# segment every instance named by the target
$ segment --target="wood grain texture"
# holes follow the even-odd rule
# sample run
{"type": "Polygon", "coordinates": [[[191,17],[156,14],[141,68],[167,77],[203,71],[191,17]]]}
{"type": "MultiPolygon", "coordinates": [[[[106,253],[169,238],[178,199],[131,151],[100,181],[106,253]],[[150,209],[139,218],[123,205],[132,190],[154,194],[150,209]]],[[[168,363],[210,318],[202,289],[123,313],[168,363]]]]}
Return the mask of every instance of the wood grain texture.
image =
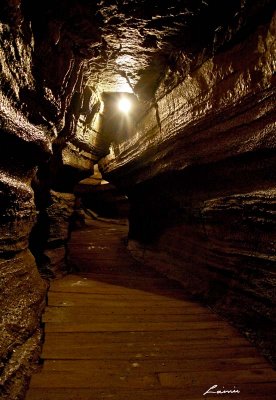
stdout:
{"type": "MultiPolygon", "coordinates": [[[[276,373],[252,345],[225,321],[215,315],[208,309],[188,298],[173,281],[167,280],[153,271],[145,271],[144,288],[141,267],[135,263],[126,251],[122,238],[126,233],[126,227],[117,227],[103,222],[100,229],[97,222],[87,230],[74,232],[69,255],[76,265],[79,261],[79,273],[53,282],[50,289],[47,308],[43,320],[45,324],[45,341],[42,354],[43,366],[32,378],[27,400],[96,400],[100,399],[129,400],[147,400],[155,397],[161,400],[188,400],[201,399],[204,392],[214,384],[230,389],[236,387],[242,392],[235,398],[245,400],[267,400],[272,398],[276,388],[276,373]],[[110,276],[104,246],[100,245],[104,241],[105,233],[112,238],[112,280],[110,276]],[[126,266],[129,262],[129,280],[126,266]],[[124,267],[120,269],[122,259],[124,267]]],[[[218,395],[208,395],[209,399],[218,395]]]]}

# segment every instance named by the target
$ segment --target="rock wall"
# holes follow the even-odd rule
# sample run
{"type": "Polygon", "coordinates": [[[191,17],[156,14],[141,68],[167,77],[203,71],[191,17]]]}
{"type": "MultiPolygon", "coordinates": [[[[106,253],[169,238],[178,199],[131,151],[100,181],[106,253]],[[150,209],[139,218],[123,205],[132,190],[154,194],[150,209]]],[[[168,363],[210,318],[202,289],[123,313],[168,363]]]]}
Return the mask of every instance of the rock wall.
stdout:
{"type": "Polygon", "coordinates": [[[38,216],[36,223],[30,234],[30,248],[36,260],[40,273],[47,278],[54,278],[62,276],[68,272],[67,259],[67,243],[69,239],[71,230],[71,222],[74,214],[75,198],[74,194],[57,192],[50,190],[46,198],[44,203],[39,203],[38,216]]]}
{"type": "Polygon", "coordinates": [[[33,192],[31,188],[31,180],[35,173],[36,156],[31,159],[30,155],[33,151],[35,155],[50,153],[47,139],[41,130],[37,129],[26,120],[21,113],[14,110],[6,99],[2,97],[0,103],[1,126],[0,153],[0,206],[2,214],[0,218],[0,301],[1,305],[0,312],[0,397],[4,399],[19,399],[27,383],[27,379],[30,375],[33,361],[38,358],[41,342],[40,318],[45,302],[46,284],[39,275],[34,258],[28,248],[28,238],[36,218],[33,192]]]}
{"type": "Polygon", "coordinates": [[[24,116],[19,105],[20,89],[24,87],[32,87],[33,81],[30,62],[31,56],[31,39],[27,44],[23,30],[28,34],[28,27],[24,25],[20,13],[14,13],[12,7],[6,9],[6,13],[0,15],[5,20],[0,25],[1,35],[1,48],[0,67],[1,81],[0,104],[0,206],[1,210],[0,247],[0,313],[1,317],[0,324],[0,398],[5,399],[17,399],[21,396],[31,372],[32,361],[38,358],[41,341],[40,317],[45,303],[46,285],[38,273],[34,258],[28,249],[28,238],[36,217],[33,192],[31,188],[31,181],[35,173],[35,167],[39,159],[44,160],[50,155],[50,142],[51,134],[47,135],[41,128],[30,123],[29,119],[24,116]],[[11,26],[6,25],[5,17],[10,18],[11,26]]]}
{"type": "Polygon", "coordinates": [[[275,184],[276,175],[275,102],[275,14],[269,24],[261,26],[246,40],[204,62],[201,67],[192,72],[176,87],[164,90],[164,82],[156,93],[157,104],[138,122],[136,136],[118,145],[113,153],[104,158],[99,164],[104,177],[127,191],[131,207],[130,216],[129,248],[136,257],[182,283],[193,295],[202,299],[238,326],[262,348],[263,352],[275,362],[276,357],[275,306],[276,261],[275,242],[276,215],[275,210],[276,199],[275,184]]]}
{"type": "MultiPolygon", "coordinates": [[[[60,136],[65,124],[65,113],[72,99],[72,92],[79,81],[81,70],[81,59],[73,53],[74,42],[67,39],[65,31],[60,35],[57,25],[50,36],[43,8],[39,14],[44,22],[38,21],[35,25],[32,13],[36,10],[28,1],[10,0],[2,0],[0,9],[0,171],[0,290],[0,399],[14,400],[22,399],[33,367],[33,361],[38,359],[42,338],[40,319],[45,303],[47,284],[40,276],[34,257],[29,249],[29,237],[37,219],[37,214],[32,186],[36,176],[38,166],[47,165],[53,154],[52,144],[60,136]],[[57,47],[57,39],[56,32],[61,42],[57,47]]],[[[48,210],[50,219],[56,224],[55,208],[59,208],[67,214],[67,204],[63,207],[61,196],[53,192],[53,204],[48,210]]],[[[51,242],[57,243],[64,232],[51,231],[51,242]]]]}

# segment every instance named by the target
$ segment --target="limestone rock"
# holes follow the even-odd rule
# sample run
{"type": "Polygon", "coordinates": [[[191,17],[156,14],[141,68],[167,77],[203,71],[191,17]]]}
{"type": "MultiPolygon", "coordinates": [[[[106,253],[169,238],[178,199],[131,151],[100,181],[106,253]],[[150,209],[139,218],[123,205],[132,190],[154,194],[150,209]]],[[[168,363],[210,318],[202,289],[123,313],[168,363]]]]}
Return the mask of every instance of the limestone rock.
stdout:
{"type": "Polygon", "coordinates": [[[0,380],[0,390],[1,398],[6,399],[16,399],[20,397],[27,384],[27,379],[31,375],[34,361],[38,360],[42,339],[42,334],[40,326],[40,317],[45,305],[45,301],[46,283],[40,278],[34,258],[28,250],[22,250],[15,254],[9,253],[9,256],[0,257],[0,296],[1,308],[0,312],[1,324],[0,345],[1,349],[0,358],[1,371],[0,380]]]}
{"type": "Polygon", "coordinates": [[[10,102],[6,99],[0,102],[1,127],[0,152],[1,156],[0,167],[0,205],[1,211],[0,224],[0,301],[1,305],[0,314],[1,323],[0,382],[0,391],[2,399],[18,399],[22,397],[33,368],[33,362],[38,359],[42,338],[40,319],[45,303],[45,298],[47,286],[40,276],[33,256],[28,249],[29,234],[36,220],[36,212],[33,193],[31,186],[31,181],[35,173],[35,164],[39,157],[46,159],[50,153],[48,137],[41,128],[35,127],[19,112],[13,108],[10,102]],[[30,157],[33,152],[34,156],[30,157]]]}
{"type": "Polygon", "coordinates": [[[46,207],[41,209],[39,214],[38,221],[32,232],[31,239],[31,249],[36,258],[39,267],[44,276],[55,277],[65,274],[67,270],[66,265],[66,244],[69,238],[71,220],[74,211],[75,197],[73,194],[50,191],[50,195],[46,207]]]}
{"type": "Polygon", "coordinates": [[[128,186],[128,176],[132,185],[159,175],[217,161],[255,151],[263,151],[274,148],[276,143],[273,133],[275,128],[274,108],[275,94],[273,67],[275,56],[275,49],[272,44],[275,31],[275,15],[270,23],[262,27],[246,41],[225,52],[220,54],[209,60],[191,74],[180,84],[157,102],[157,110],[153,106],[138,123],[136,134],[130,139],[113,146],[115,150],[100,161],[99,165],[107,180],[118,179],[119,173],[124,176],[121,184],[128,186]]]}
{"type": "Polygon", "coordinates": [[[275,256],[275,198],[276,161],[275,152],[275,79],[272,71],[276,48],[272,45],[275,32],[275,17],[246,40],[208,60],[167,93],[160,87],[158,102],[138,121],[136,134],[130,139],[113,146],[115,150],[99,162],[104,178],[126,190],[130,204],[130,216],[129,247],[135,257],[177,280],[195,296],[199,297],[225,316],[260,346],[265,354],[275,362],[275,256]]]}

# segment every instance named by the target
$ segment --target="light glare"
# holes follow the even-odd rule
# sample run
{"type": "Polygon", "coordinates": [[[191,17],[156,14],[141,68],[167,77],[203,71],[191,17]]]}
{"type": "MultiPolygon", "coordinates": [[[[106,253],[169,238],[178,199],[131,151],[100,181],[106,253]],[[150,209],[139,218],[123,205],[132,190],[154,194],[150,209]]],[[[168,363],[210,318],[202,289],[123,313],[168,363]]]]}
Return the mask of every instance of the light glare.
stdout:
{"type": "Polygon", "coordinates": [[[118,103],[118,107],[120,111],[124,113],[128,113],[130,111],[131,107],[131,103],[129,99],[125,98],[121,98],[118,103]]]}

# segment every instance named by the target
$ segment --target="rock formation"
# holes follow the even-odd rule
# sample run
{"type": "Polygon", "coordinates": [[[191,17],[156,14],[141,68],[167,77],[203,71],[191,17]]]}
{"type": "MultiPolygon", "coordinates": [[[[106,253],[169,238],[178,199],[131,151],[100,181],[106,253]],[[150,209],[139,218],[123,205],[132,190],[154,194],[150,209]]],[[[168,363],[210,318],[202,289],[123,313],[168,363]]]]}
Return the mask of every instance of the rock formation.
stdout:
{"type": "Polygon", "coordinates": [[[179,281],[194,295],[203,299],[263,346],[267,356],[275,354],[275,198],[275,74],[275,16],[270,23],[262,26],[245,40],[207,60],[198,68],[186,76],[184,80],[166,94],[164,81],[157,92],[157,105],[146,112],[137,125],[137,133],[133,139],[120,143],[119,148],[100,161],[105,178],[125,188],[130,201],[130,251],[144,263],[159,269],[167,275],[179,281]]]}
{"type": "MultiPolygon", "coordinates": [[[[34,360],[38,357],[42,334],[40,324],[48,283],[41,276],[57,276],[66,272],[66,247],[75,201],[75,187],[81,193],[79,182],[93,175],[93,166],[98,163],[104,178],[128,197],[130,206],[129,247],[134,256],[177,280],[194,295],[199,297],[250,335],[271,359],[275,358],[275,235],[275,22],[273,0],[243,0],[225,3],[208,0],[167,1],[166,5],[157,0],[111,0],[93,1],[83,0],[35,2],[28,0],[2,0],[0,7],[0,192],[1,219],[0,250],[0,311],[1,319],[0,388],[1,398],[10,400],[23,398],[34,360]],[[129,120],[119,118],[118,112],[111,112],[119,93],[125,93],[136,102],[129,120]]],[[[96,200],[95,188],[89,187],[88,193],[96,200]]]]}

